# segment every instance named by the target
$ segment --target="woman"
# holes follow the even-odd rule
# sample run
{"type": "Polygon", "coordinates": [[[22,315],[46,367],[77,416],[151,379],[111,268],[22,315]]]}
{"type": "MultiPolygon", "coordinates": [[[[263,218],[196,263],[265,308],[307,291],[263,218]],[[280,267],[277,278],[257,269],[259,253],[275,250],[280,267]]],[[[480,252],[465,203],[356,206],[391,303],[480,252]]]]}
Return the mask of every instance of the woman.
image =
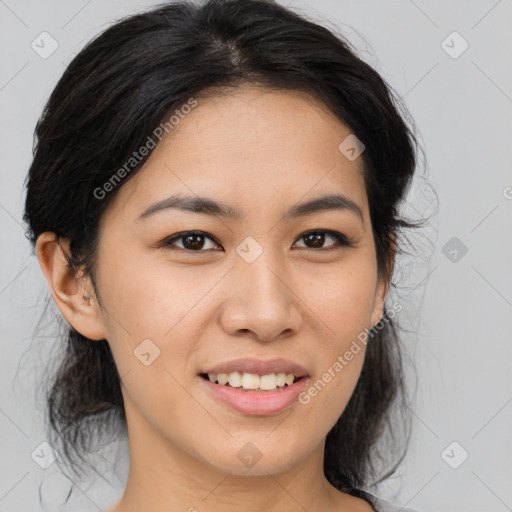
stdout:
{"type": "Polygon", "coordinates": [[[95,38],[72,60],[52,94],[36,129],[36,147],[28,178],[25,216],[28,232],[55,303],[66,320],[66,352],[49,392],[47,413],[53,447],[59,446],[77,476],[94,436],[125,429],[130,451],[129,475],[123,495],[107,512],[200,511],[390,511],[396,508],[365,491],[371,483],[392,473],[401,459],[385,459],[386,452],[403,454],[406,445],[378,447],[381,436],[401,431],[393,418],[404,411],[403,368],[395,318],[403,305],[386,301],[402,229],[419,226],[397,214],[415,172],[417,144],[388,85],[340,36],[269,0],[213,0],[203,3],[177,2],[123,19],[95,38]]]}

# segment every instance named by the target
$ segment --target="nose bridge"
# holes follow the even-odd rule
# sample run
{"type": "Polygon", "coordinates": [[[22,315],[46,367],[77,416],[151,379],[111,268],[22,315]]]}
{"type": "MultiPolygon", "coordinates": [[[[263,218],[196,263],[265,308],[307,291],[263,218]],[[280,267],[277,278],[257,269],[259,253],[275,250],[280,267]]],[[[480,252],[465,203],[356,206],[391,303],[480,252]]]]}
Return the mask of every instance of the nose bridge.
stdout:
{"type": "Polygon", "coordinates": [[[295,296],[290,289],[290,276],[287,275],[286,268],[276,251],[270,248],[270,242],[264,246],[253,237],[247,237],[237,248],[229,285],[231,289],[224,310],[225,328],[233,333],[237,330],[250,330],[257,334],[260,339],[270,339],[289,329],[295,330],[299,328],[301,319],[295,300],[295,296]]]}
{"type": "Polygon", "coordinates": [[[283,283],[285,267],[280,260],[268,238],[264,242],[260,237],[260,241],[250,236],[245,239],[236,249],[237,255],[235,259],[235,264],[237,276],[244,290],[250,292],[250,297],[252,302],[262,300],[263,302],[276,300],[281,303],[287,300],[288,293],[283,283]]]}

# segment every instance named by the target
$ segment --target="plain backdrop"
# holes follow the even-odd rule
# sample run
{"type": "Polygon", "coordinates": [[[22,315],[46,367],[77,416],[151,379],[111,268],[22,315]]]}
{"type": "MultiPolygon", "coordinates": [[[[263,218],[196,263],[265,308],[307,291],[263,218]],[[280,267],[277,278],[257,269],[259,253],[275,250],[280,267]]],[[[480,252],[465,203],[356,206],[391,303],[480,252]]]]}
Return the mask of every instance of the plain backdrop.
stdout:
{"type": "MultiPolygon", "coordinates": [[[[416,257],[402,260],[401,296],[408,309],[399,319],[411,327],[405,341],[417,369],[418,392],[412,410],[414,431],[408,455],[397,474],[374,492],[389,500],[425,512],[504,512],[512,509],[512,388],[512,272],[512,169],[512,0],[451,1],[401,0],[386,1],[328,0],[296,0],[289,4],[321,23],[337,28],[360,50],[360,56],[377,69],[404,100],[420,132],[426,154],[427,176],[438,197],[412,191],[407,210],[419,216],[431,214],[431,224],[417,240],[416,257]],[[438,200],[438,211],[430,203],[438,200]]],[[[47,98],[70,60],[93,36],[119,18],[155,4],[138,0],[0,0],[0,34],[2,53],[0,76],[1,169],[0,200],[1,251],[0,258],[0,329],[2,353],[0,360],[0,512],[40,511],[39,492],[43,492],[46,510],[57,510],[70,485],[53,463],[45,469],[36,461],[45,441],[41,397],[37,395],[42,370],[54,341],[50,336],[33,337],[48,292],[45,279],[24,235],[22,216],[24,197],[23,183],[31,161],[33,130],[47,98]],[[44,55],[40,38],[47,38],[44,46],[51,55],[44,55]]],[[[126,445],[120,441],[109,456],[119,461],[119,486],[112,485],[100,478],[91,486],[73,491],[73,507],[96,511],[113,503],[120,495],[127,466],[126,445]]]]}

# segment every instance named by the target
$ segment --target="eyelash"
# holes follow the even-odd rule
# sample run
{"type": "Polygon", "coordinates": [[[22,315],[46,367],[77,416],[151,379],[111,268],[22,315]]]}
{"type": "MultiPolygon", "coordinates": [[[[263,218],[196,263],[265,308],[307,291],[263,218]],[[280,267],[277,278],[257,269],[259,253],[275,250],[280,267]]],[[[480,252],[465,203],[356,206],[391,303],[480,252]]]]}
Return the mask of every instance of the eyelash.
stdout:
{"type": "MultiPolygon", "coordinates": [[[[336,239],[336,243],[326,248],[319,248],[319,249],[304,247],[303,249],[314,251],[330,251],[343,248],[344,247],[351,247],[355,245],[355,243],[344,235],[336,231],[328,230],[311,230],[299,236],[298,240],[299,240],[309,235],[316,234],[326,234],[331,236],[336,239]]],[[[213,237],[201,231],[186,231],[173,236],[164,240],[160,245],[165,248],[173,246],[173,242],[177,240],[182,240],[188,236],[193,235],[198,235],[209,239],[215,243],[220,245],[213,237]]],[[[176,249],[192,253],[208,252],[205,250],[192,250],[180,247],[176,249]]]]}

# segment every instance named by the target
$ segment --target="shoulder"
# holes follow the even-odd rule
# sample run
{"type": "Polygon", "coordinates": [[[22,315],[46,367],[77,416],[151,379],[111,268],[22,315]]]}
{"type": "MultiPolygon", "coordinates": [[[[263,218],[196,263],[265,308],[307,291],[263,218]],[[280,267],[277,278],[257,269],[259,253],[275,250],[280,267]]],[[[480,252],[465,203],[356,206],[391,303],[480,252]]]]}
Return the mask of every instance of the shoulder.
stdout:
{"type": "Polygon", "coordinates": [[[393,504],[381,498],[375,496],[367,492],[362,492],[364,498],[371,503],[377,512],[417,512],[419,511],[409,508],[404,508],[393,504]]]}

